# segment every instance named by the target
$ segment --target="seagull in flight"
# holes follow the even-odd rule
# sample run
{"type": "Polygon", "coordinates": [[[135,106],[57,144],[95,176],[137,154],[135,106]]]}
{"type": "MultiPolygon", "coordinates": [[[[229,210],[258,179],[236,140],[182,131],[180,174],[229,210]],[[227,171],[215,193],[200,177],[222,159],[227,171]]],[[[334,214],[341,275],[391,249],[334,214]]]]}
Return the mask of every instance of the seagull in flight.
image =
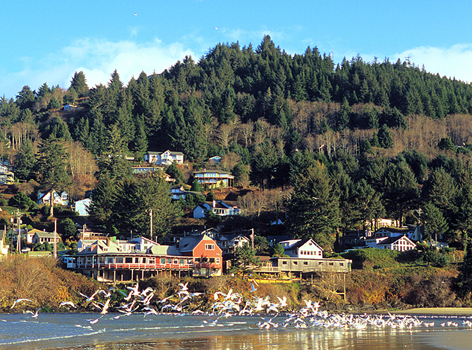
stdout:
{"type": "Polygon", "coordinates": [[[41,306],[36,312],[30,311],[26,311],[26,313],[31,313],[33,318],[37,318],[38,316],[38,314],[41,309],[41,306]]]}
{"type": "Polygon", "coordinates": [[[75,304],[73,302],[69,301],[65,301],[61,302],[59,306],[62,307],[68,305],[74,308],[76,308],[75,304]]]}
{"type": "Polygon", "coordinates": [[[18,299],[15,301],[14,302],[12,306],[11,305],[11,309],[14,308],[17,303],[24,301],[33,302],[32,300],[28,299],[27,299],[21,298],[23,299],[18,299]]]}

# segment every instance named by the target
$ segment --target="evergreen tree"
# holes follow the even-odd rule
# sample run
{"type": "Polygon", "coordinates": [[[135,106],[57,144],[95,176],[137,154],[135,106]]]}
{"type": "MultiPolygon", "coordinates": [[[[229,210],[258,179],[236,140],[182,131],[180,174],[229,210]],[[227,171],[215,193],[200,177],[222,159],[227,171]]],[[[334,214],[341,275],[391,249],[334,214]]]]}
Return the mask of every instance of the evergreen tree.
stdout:
{"type": "Polygon", "coordinates": [[[26,180],[30,179],[32,177],[35,167],[36,159],[31,141],[25,140],[22,144],[20,150],[17,155],[15,162],[15,174],[19,179],[26,180]]]}
{"type": "Polygon", "coordinates": [[[378,136],[378,142],[380,146],[380,147],[387,148],[392,148],[394,143],[392,134],[391,133],[388,127],[384,124],[380,129],[377,136],[378,136]]]}
{"type": "Polygon", "coordinates": [[[442,213],[435,205],[429,202],[423,206],[423,210],[421,216],[422,221],[425,226],[425,236],[422,238],[425,240],[430,240],[433,242],[437,243],[439,238],[448,231],[448,226],[447,222],[442,213]]]}
{"type": "Polygon", "coordinates": [[[244,245],[235,249],[234,256],[231,260],[231,268],[230,272],[235,273],[241,273],[243,276],[252,273],[253,270],[260,265],[259,257],[256,257],[256,251],[250,247],[248,243],[244,243],[244,245]]]}
{"type": "Polygon", "coordinates": [[[327,251],[332,251],[338,226],[340,222],[339,202],[325,166],[315,161],[315,165],[310,167],[304,172],[299,174],[295,179],[294,190],[289,203],[288,216],[290,224],[290,228],[296,237],[301,238],[312,238],[327,251]]]}
{"type": "Polygon", "coordinates": [[[18,94],[16,97],[16,103],[21,110],[30,109],[32,108],[35,101],[35,98],[34,93],[30,88],[30,87],[26,85],[22,89],[18,94]]]}
{"type": "Polygon", "coordinates": [[[49,139],[43,140],[39,148],[39,152],[37,158],[36,168],[41,178],[41,186],[44,190],[48,191],[53,189],[60,192],[68,188],[71,183],[71,179],[69,171],[69,156],[64,147],[63,141],[60,140],[54,137],[50,137],[49,139]]]}
{"type": "Polygon", "coordinates": [[[78,93],[79,97],[86,96],[88,93],[89,89],[87,85],[85,75],[83,71],[78,71],[80,72],[75,72],[71,80],[71,84],[69,88],[70,89],[74,89],[74,91],[78,93]]]}
{"type": "Polygon", "coordinates": [[[383,194],[386,208],[390,211],[390,215],[399,220],[400,225],[402,225],[404,216],[406,212],[415,208],[418,200],[418,184],[416,181],[414,174],[406,162],[400,162],[396,164],[390,162],[385,171],[383,178],[383,194]]]}

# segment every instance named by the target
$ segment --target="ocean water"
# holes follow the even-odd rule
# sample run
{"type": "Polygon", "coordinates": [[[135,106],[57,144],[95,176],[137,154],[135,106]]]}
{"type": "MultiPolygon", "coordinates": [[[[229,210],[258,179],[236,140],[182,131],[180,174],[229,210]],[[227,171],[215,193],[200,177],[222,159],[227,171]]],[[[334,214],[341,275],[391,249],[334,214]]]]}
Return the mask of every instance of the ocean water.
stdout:
{"type": "MultiPolygon", "coordinates": [[[[29,314],[0,314],[0,349],[98,349],[102,350],[115,349],[190,349],[221,350],[246,349],[320,349],[358,349],[369,350],[416,349],[421,350],[448,349],[462,349],[456,340],[464,339],[465,349],[472,348],[472,329],[468,323],[472,318],[461,316],[415,316],[421,324],[410,328],[406,327],[388,326],[384,327],[368,326],[363,329],[352,327],[341,328],[335,325],[318,324],[305,320],[307,328],[298,327],[303,323],[292,322],[285,327],[282,326],[289,316],[281,315],[276,317],[246,316],[221,317],[206,315],[156,315],[132,314],[128,316],[110,313],[103,316],[99,314],[67,313],[40,313],[36,319],[29,314]],[[270,327],[260,327],[264,323],[270,327]]],[[[363,317],[354,315],[350,317],[355,323],[356,318],[363,317]]],[[[383,319],[387,320],[393,316],[385,315],[383,319]]],[[[397,318],[410,317],[402,315],[397,318]]]]}

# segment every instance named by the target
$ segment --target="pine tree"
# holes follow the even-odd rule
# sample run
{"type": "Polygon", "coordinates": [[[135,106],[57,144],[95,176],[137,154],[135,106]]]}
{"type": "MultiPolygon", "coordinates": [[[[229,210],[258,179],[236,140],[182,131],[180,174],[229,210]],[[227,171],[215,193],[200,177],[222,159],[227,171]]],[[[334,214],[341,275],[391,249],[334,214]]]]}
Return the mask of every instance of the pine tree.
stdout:
{"type": "Polygon", "coordinates": [[[41,179],[41,186],[44,190],[48,191],[53,189],[59,192],[68,188],[71,183],[71,180],[69,172],[69,156],[64,147],[63,141],[51,136],[50,138],[43,140],[39,148],[39,152],[36,167],[37,171],[40,175],[41,179]]]}
{"type": "Polygon", "coordinates": [[[15,174],[19,179],[26,180],[30,179],[32,177],[33,173],[32,173],[35,167],[36,159],[31,141],[25,140],[22,144],[19,152],[16,157],[15,164],[15,174]]]}
{"type": "Polygon", "coordinates": [[[75,72],[72,78],[70,87],[69,89],[73,88],[77,93],[78,93],[79,97],[86,96],[88,93],[89,89],[87,85],[85,75],[83,71],[78,71],[80,72],[75,72]]]}
{"type": "Polygon", "coordinates": [[[380,129],[377,136],[380,147],[387,148],[392,148],[394,144],[393,137],[389,129],[385,123],[380,129]]]}
{"type": "Polygon", "coordinates": [[[332,183],[325,166],[316,161],[315,165],[308,168],[305,172],[301,173],[295,178],[294,189],[288,208],[288,217],[290,224],[290,229],[297,238],[312,238],[327,251],[332,251],[338,226],[340,222],[339,202],[333,187],[332,183]]]}

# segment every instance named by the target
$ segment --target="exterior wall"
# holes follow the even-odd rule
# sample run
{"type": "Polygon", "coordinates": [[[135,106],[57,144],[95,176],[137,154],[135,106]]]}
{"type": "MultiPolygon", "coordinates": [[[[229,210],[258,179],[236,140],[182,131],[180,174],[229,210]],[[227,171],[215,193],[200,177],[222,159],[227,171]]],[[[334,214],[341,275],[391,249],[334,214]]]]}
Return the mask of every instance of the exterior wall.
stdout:
{"type": "Polygon", "coordinates": [[[401,252],[407,251],[415,249],[416,245],[408,240],[403,238],[402,238],[388,245],[386,244],[383,245],[381,244],[378,245],[378,248],[382,249],[386,249],[395,250],[401,252]]]}
{"type": "Polygon", "coordinates": [[[233,184],[234,176],[226,172],[210,171],[206,171],[204,172],[200,172],[194,173],[194,178],[203,186],[207,185],[211,188],[232,186],[233,184]]]}
{"type": "Polygon", "coordinates": [[[196,207],[193,212],[193,217],[197,219],[200,218],[204,218],[205,216],[205,209],[203,208],[200,205],[196,207]]]}
{"type": "Polygon", "coordinates": [[[255,270],[258,272],[267,273],[294,272],[301,273],[326,272],[338,272],[347,273],[351,271],[351,267],[352,261],[347,259],[314,259],[292,258],[279,258],[272,261],[272,266],[261,267],[255,270]]]}
{"type": "Polygon", "coordinates": [[[75,212],[77,212],[79,216],[88,216],[88,214],[87,210],[91,203],[91,199],[89,198],[83,200],[75,202],[75,212]]]}
{"type": "Polygon", "coordinates": [[[322,250],[317,247],[318,246],[311,244],[313,245],[308,244],[311,242],[307,242],[306,244],[298,248],[298,256],[299,258],[310,259],[318,259],[323,257],[322,250]]]}

